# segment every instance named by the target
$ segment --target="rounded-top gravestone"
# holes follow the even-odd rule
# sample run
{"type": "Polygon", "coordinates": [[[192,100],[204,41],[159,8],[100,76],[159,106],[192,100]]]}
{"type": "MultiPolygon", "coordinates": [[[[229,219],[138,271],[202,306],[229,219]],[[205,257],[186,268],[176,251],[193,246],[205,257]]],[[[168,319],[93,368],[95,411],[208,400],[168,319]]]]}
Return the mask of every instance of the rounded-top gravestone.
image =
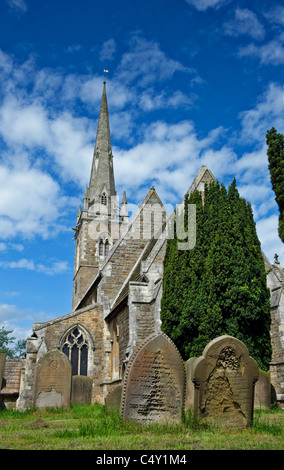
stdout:
{"type": "Polygon", "coordinates": [[[183,361],[179,352],[173,343],[164,333],[149,336],[134,354],[126,370],[122,398],[122,415],[124,419],[133,420],[137,422],[181,422],[184,399],[185,381],[185,371],[183,361]]]}
{"type": "Polygon", "coordinates": [[[66,355],[58,350],[51,350],[41,357],[36,366],[36,375],[35,396],[34,403],[37,408],[55,407],[63,407],[70,408],[71,380],[71,364],[66,355]]]}
{"type": "Polygon", "coordinates": [[[258,379],[259,373],[258,367],[256,361],[250,357],[247,347],[242,342],[235,338],[227,335],[224,335],[215,339],[208,344],[203,351],[203,355],[196,360],[193,366],[192,375],[192,380],[195,386],[194,401],[194,407],[195,415],[228,427],[235,428],[245,428],[252,424],[253,412],[254,385],[258,379]]]}

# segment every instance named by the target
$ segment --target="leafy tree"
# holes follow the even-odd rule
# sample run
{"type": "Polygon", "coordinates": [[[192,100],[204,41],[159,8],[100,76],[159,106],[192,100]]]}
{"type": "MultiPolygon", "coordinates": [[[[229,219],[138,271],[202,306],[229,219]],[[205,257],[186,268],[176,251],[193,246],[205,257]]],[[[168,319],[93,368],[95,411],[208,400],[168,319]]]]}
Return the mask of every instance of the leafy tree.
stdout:
{"type": "Polygon", "coordinates": [[[276,196],[276,201],[280,212],[279,219],[278,234],[283,243],[284,241],[284,138],[283,134],[277,133],[276,129],[273,127],[266,133],[266,142],[268,146],[267,152],[269,165],[268,166],[269,168],[272,186],[276,196]]]}
{"type": "Polygon", "coordinates": [[[234,180],[227,191],[225,187],[216,182],[206,186],[203,201],[200,193],[196,191],[185,199],[185,213],[188,204],[196,204],[196,246],[191,250],[178,251],[177,246],[178,240],[176,238],[167,241],[167,245],[164,263],[163,290],[161,305],[162,330],[175,342],[184,359],[201,355],[204,348],[209,341],[223,334],[229,334],[243,341],[262,369],[268,368],[271,353],[270,336],[270,296],[266,284],[266,276],[263,259],[250,204],[240,197],[234,180]]]}
{"type": "Polygon", "coordinates": [[[8,336],[14,331],[12,330],[7,330],[2,326],[0,329],[0,353],[4,353],[6,354],[8,358],[18,358],[23,356],[25,351],[26,341],[27,340],[19,340],[14,344],[13,344],[16,338],[12,336],[8,336]],[[15,347],[10,347],[13,346],[15,347]]]}

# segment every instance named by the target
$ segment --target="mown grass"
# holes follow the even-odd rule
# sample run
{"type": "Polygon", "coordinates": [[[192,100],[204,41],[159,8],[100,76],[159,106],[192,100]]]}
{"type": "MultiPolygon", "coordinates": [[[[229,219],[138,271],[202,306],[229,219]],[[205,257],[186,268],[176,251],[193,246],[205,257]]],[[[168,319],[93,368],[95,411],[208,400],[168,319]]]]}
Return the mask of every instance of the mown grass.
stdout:
{"type": "Polygon", "coordinates": [[[190,412],[186,414],[181,424],[159,424],[142,425],[131,422],[123,422],[119,412],[110,410],[99,404],[92,405],[73,405],[69,410],[59,409],[36,410],[32,409],[22,412],[15,410],[5,410],[0,412],[0,449],[39,450],[170,450],[283,450],[284,434],[283,424],[284,410],[265,410],[255,413],[253,426],[249,429],[237,430],[228,430],[215,426],[195,421],[190,412]]]}

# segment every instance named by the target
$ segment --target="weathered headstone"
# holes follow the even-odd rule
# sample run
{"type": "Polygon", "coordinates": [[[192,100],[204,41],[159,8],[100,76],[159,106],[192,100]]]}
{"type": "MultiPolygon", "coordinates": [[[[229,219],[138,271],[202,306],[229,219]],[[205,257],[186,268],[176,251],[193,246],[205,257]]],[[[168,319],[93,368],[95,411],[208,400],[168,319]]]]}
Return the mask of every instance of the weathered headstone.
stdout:
{"type": "Polygon", "coordinates": [[[179,352],[173,343],[164,333],[150,335],[132,357],[126,371],[122,397],[122,404],[121,409],[123,418],[127,420],[133,420],[137,422],[178,422],[181,420],[184,400],[185,378],[184,364],[179,352]]]}
{"type": "Polygon", "coordinates": [[[114,389],[109,392],[105,399],[105,405],[107,408],[119,410],[121,405],[122,387],[122,385],[117,385],[114,389]]]}
{"type": "Polygon", "coordinates": [[[249,356],[248,350],[244,344],[236,338],[226,335],[215,339],[209,343],[203,351],[203,355],[196,360],[193,367],[192,376],[195,387],[194,401],[194,411],[196,416],[203,418],[223,426],[233,428],[244,428],[250,426],[252,422],[253,414],[254,384],[258,380],[259,372],[257,364],[255,360],[249,356]]]}
{"type": "Polygon", "coordinates": [[[88,404],[92,403],[91,402],[92,394],[92,380],[91,378],[87,376],[77,375],[73,375],[72,377],[71,394],[71,403],[88,404]]]}
{"type": "Polygon", "coordinates": [[[4,374],[4,370],[6,359],[6,354],[4,353],[0,353],[0,389],[1,391],[4,374]]]}
{"type": "Polygon", "coordinates": [[[0,353],[0,409],[5,409],[4,398],[5,397],[1,396],[1,390],[3,386],[4,388],[4,371],[6,359],[6,354],[4,353],[0,353]]]}
{"type": "Polygon", "coordinates": [[[48,352],[43,356],[40,359],[36,366],[36,378],[34,404],[37,408],[56,407],[63,407],[70,408],[71,380],[71,364],[66,355],[58,350],[53,350],[48,352]]]}
{"type": "Polygon", "coordinates": [[[255,386],[254,407],[257,408],[263,408],[270,409],[272,401],[271,396],[271,388],[270,376],[269,372],[266,372],[262,370],[259,370],[259,378],[255,386]]]}
{"type": "Polygon", "coordinates": [[[192,381],[192,372],[194,364],[197,359],[198,358],[191,358],[185,363],[186,381],[186,386],[185,401],[184,406],[185,410],[192,409],[193,409],[194,405],[194,385],[192,381]]]}

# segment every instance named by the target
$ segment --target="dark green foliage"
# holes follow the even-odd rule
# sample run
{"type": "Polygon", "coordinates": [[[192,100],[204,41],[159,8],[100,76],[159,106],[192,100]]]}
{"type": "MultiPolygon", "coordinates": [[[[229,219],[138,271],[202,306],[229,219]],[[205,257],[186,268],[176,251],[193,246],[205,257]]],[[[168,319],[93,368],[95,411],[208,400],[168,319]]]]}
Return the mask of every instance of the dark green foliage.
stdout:
{"type": "Polygon", "coordinates": [[[277,202],[280,214],[279,217],[279,222],[278,231],[280,239],[284,242],[284,138],[283,134],[277,133],[276,129],[272,126],[271,130],[267,131],[266,138],[266,142],[268,146],[267,152],[269,165],[269,168],[272,186],[276,196],[276,202],[277,202]]]}
{"type": "Polygon", "coordinates": [[[193,192],[190,196],[185,198],[185,212],[188,204],[196,204],[196,246],[191,250],[177,250],[177,239],[168,240],[164,263],[163,294],[161,304],[162,329],[174,342],[180,351],[184,359],[201,355],[206,344],[213,339],[224,334],[232,335],[245,343],[249,350],[251,356],[255,358],[262,369],[268,368],[271,353],[270,336],[270,303],[269,292],[266,286],[266,276],[263,259],[250,204],[240,197],[234,180],[227,192],[226,188],[218,183],[213,183],[205,188],[204,203],[199,192],[193,192]]]}

